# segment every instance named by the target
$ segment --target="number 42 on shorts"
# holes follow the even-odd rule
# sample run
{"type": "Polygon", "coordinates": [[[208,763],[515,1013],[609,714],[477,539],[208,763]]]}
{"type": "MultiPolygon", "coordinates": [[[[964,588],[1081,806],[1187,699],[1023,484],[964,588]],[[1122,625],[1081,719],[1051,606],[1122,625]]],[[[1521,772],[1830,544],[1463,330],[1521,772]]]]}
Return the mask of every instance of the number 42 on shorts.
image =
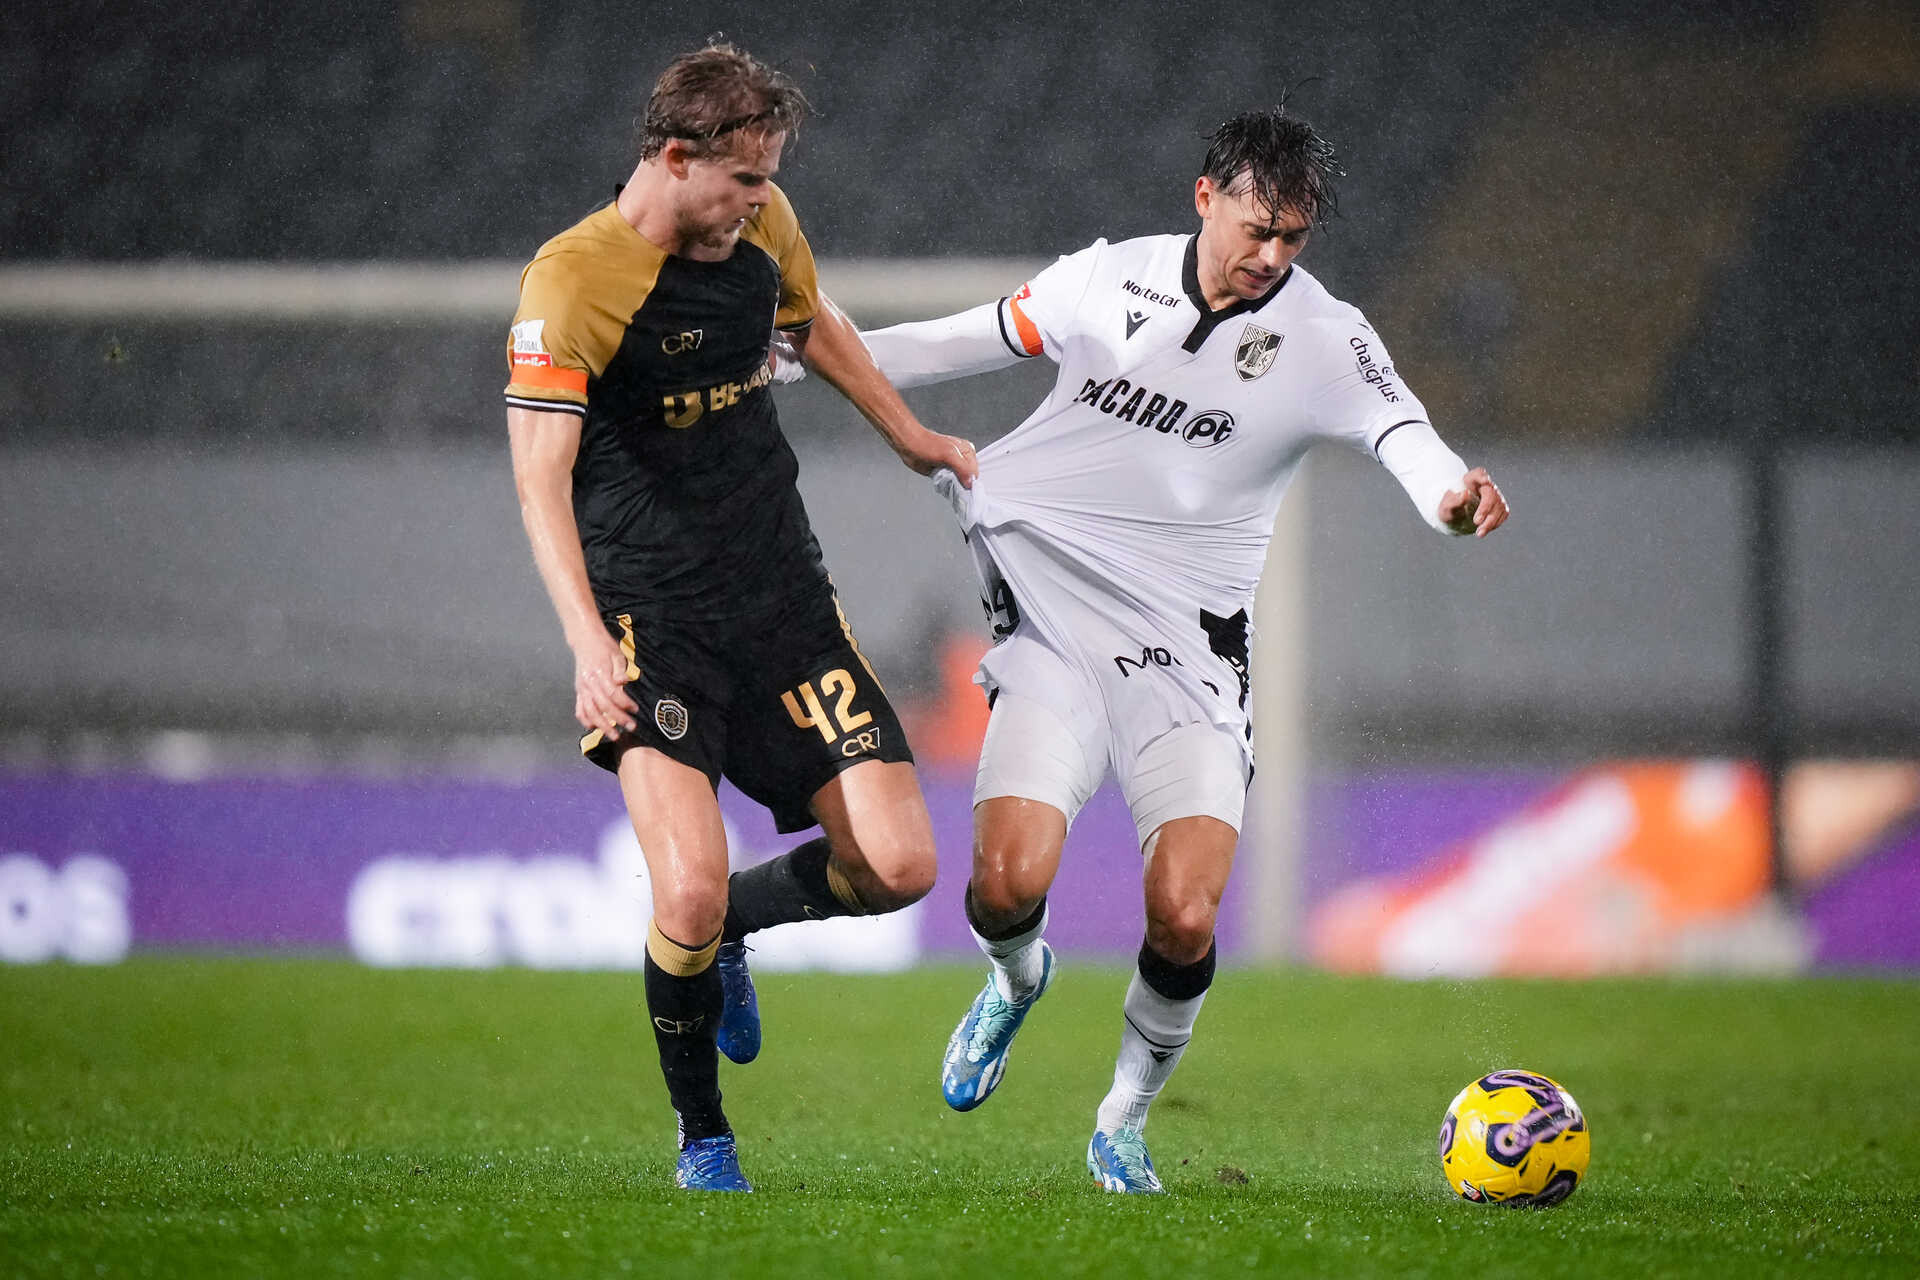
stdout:
{"type": "Polygon", "coordinates": [[[802,681],[796,689],[783,692],[781,698],[794,724],[801,729],[816,728],[828,745],[871,724],[874,718],[870,712],[852,710],[856,686],[853,678],[846,669],[833,669],[821,677],[817,694],[812,681],[802,681]],[[835,696],[830,720],[821,695],[835,696]]]}

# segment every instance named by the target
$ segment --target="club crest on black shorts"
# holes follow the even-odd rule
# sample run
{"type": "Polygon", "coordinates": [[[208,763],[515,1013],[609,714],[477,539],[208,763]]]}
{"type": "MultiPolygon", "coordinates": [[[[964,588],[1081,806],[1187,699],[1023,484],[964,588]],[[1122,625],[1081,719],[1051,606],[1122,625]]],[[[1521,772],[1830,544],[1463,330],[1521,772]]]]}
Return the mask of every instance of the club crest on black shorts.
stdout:
{"type": "Polygon", "coordinates": [[[657,701],[654,713],[655,724],[666,738],[677,741],[686,734],[689,723],[688,711],[682,703],[672,697],[657,701]]]}

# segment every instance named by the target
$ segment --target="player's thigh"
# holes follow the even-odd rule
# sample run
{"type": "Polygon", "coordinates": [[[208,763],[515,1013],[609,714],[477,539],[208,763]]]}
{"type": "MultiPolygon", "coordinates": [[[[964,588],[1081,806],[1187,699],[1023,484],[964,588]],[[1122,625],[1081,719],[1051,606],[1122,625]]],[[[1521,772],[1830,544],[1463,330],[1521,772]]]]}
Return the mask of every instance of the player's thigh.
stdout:
{"type": "Polygon", "coordinates": [[[835,858],[871,910],[897,909],[923,897],[932,888],[936,870],[936,849],[928,811],[911,763],[863,760],[839,772],[815,793],[811,807],[830,842],[835,858]]]}
{"type": "Polygon", "coordinates": [[[815,824],[814,797],[843,772],[866,761],[911,765],[913,756],[886,691],[857,645],[833,594],[824,587],[790,602],[775,615],[742,632],[734,659],[740,687],[730,715],[725,773],[752,799],[770,809],[781,832],[798,831],[815,824]]]}
{"type": "Polygon", "coordinates": [[[1175,725],[1148,740],[1129,758],[1116,761],[1117,779],[1134,821],[1143,852],[1156,833],[1174,820],[1197,817],[1213,818],[1236,833],[1241,828],[1251,768],[1244,750],[1229,731],[1206,720],[1175,725]]]}
{"type": "Polygon", "coordinates": [[[1105,743],[1096,741],[1096,726],[1074,726],[1040,700],[1004,689],[996,699],[983,745],[975,789],[975,838],[973,880],[977,899],[983,907],[1012,909],[1038,899],[1053,882],[1069,824],[1098,787],[1105,773],[1105,743]]]}
{"type": "Polygon", "coordinates": [[[705,773],[649,747],[633,747],[620,755],[617,772],[630,817],[648,869],[656,923],[669,938],[688,946],[700,946],[720,930],[727,902],[728,843],[712,782],[705,773]]]}
{"type": "Polygon", "coordinates": [[[1149,939],[1157,951],[1180,963],[1199,959],[1209,945],[1218,909],[1233,864],[1249,775],[1246,755],[1228,732],[1209,722],[1179,725],[1147,743],[1121,771],[1121,781],[1146,857],[1143,879],[1149,939]]]}

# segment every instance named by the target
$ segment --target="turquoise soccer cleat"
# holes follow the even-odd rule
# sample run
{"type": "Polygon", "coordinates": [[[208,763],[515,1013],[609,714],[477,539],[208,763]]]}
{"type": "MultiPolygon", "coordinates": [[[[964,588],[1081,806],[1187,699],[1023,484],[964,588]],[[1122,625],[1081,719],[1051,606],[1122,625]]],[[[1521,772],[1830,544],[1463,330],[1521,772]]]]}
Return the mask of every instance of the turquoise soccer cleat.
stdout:
{"type": "Polygon", "coordinates": [[[1110,1135],[1096,1130],[1089,1144],[1087,1156],[1088,1169],[1097,1183],[1106,1191],[1131,1194],[1161,1194],[1165,1189],[1156,1174],[1141,1133],[1135,1129],[1122,1127],[1110,1135]]]}
{"type": "Polygon", "coordinates": [[[1002,996],[992,974],[950,1039],[945,1052],[941,1084],[944,1100],[956,1111],[968,1111],[986,1101],[1003,1077],[1013,1039],[1028,1012],[1049,987],[1055,971],[1054,952],[1042,941],[1042,977],[1033,992],[1021,1002],[1009,1001],[1002,996]]]}
{"type": "Polygon", "coordinates": [[[723,1000],[721,1016],[715,1035],[717,1048],[731,1061],[737,1064],[751,1063],[757,1056],[761,1047],[761,1024],[753,981],[746,962],[747,947],[743,941],[721,943],[716,953],[715,962],[721,977],[723,1000]]]}
{"type": "Polygon", "coordinates": [[[728,1134],[689,1142],[680,1150],[675,1177],[676,1186],[689,1190],[735,1192],[750,1192],[752,1188],[740,1169],[734,1135],[728,1134]]]}

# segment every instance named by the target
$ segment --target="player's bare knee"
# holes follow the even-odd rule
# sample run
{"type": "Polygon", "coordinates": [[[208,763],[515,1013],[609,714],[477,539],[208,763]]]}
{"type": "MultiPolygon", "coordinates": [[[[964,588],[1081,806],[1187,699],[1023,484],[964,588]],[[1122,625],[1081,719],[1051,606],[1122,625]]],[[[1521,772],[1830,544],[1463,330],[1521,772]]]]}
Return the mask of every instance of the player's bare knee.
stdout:
{"type": "Polygon", "coordinates": [[[888,850],[886,857],[874,860],[858,883],[864,904],[871,913],[881,913],[899,910],[924,898],[932,890],[936,875],[936,863],[932,843],[911,842],[888,850]]]}
{"type": "Polygon", "coordinates": [[[727,905],[726,887],[723,882],[715,885],[681,886],[670,888],[664,885],[655,885],[653,905],[655,920],[661,931],[674,941],[693,948],[701,945],[720,931],[724,923],[727,905]]]}
{"type": "Polygon", "coordinates": [[[1009,837],[997,838],[981,832],[976,838],[974,863],[971,880],[974,903],[983,911],[996,915],[1006,913],[1021,917],[1030,912],[1050,889],[1052,868],[1048,859],[1038,856],[1029,843],[1009,837]]]}
{"type": "Polygon", "coordinates": [[[1020,868],[1004,866],[983,875],[978,866],[969,887],[975,912],[981,919],[991,922],[1014,922],[1029,916],[1047,892],[1048,884],[1020,868]]]}
{"type": "Polygon", "coordinates": [[[1147,941],[1154,951],[1175,964],[1193,964],[1204,958],[1213,942],[1216,912],[1204,904],[1190,904],[1148,917],[1147,941]]]}
{"type": "Polygon", "coordinates": [[[923,822],[916,831],[910,824],[906,829],[889,832],[871,830],[857,842],[848,834],[834,840],[830,836],[833,861],[846,877],[866,913],[878,914],[899,910],[924,898],[935,882],[936,866],[935,848],[930,830],[923,822]]]}
{"type": "Polygon", "coordinates": [[[931,891],[936,881],[937,863],[934,847],[930,839],[923,843],[917,842],[902,852],[889,878],[888,887],[896,902],[896,909],[919,901],[931,891]]]}

